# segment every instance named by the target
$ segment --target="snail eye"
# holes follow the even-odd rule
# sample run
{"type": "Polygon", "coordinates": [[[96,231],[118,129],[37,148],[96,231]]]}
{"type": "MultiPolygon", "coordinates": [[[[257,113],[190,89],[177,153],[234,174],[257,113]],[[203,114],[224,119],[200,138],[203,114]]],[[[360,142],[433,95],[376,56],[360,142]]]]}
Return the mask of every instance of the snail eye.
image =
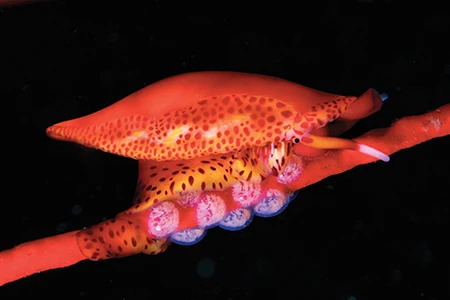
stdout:
{"type": "Polygon", "coordinates": [[[300,139],[297,137],[293,139],[293,143],[296,144],[300,143],[300,139]]]}

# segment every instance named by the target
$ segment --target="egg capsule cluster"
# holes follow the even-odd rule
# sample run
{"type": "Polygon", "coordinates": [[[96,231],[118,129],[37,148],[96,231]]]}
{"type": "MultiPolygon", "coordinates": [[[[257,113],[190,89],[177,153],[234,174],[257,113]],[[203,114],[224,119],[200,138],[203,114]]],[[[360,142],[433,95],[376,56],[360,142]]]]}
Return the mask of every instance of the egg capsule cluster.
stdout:
{"type": "Polygon", "coordinates": [[[272,217],[280,214],[295,197],[296,193],[289,192],[283,187],[286,183],[295,180],[301,175],[302,167],[296,163],[286,165],[283,171],[278,174],[275,181],[271,184],[264,181],[258,183],[254,182],[241,181],[229,188],[221,191],[208,191],[200,192],[194,191],[180,194],[178,198],[161,202],[154,205],[148,210],[147,221],[147,230],[152,237],[159,238],[169,237],[174,243],[182,245],[192,245],[200,241],[205,236],[207,229],[218,226],[226,230],[235,231],[240,230],[248,226],[255,215],[261,217],[272,217]]]}

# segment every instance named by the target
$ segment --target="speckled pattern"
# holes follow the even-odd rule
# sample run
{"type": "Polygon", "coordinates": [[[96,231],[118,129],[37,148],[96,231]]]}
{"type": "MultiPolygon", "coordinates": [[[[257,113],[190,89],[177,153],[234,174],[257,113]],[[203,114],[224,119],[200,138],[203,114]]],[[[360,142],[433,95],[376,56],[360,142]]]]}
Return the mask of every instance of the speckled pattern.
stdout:
{"type": "Polygon", "coordinates": [[[223,154],[248,148],[264,146],[270,143],[277,143],[287,138],[291,139],[294,135],[303,135],[313,130],[324,126],[338,117],[356,97],[343,97],[329,102],[317,103],[307,112],[297,112],[285,101],[260,96],[246,95],[226,95],[201,100],[195,105],[179,111],[171,111],[156,119],[140,115],[132,115],[93,126],[81,127],[61,126],[57,124],[48,128],[47,133],[52,136],[60,136],[67,140],[71,140],[86,146],[112,153],[136,159],[149,159],[159,161],[190,159],[215,154],[223,154]]]}

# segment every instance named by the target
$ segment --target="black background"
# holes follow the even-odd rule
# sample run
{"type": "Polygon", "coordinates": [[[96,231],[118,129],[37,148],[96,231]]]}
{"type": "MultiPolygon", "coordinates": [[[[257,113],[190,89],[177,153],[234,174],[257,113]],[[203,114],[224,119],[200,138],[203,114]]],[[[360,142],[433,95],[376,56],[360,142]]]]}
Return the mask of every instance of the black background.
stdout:
{"type": "MultiPolygon", "coordinates": [[[[203,70],[230,70],[272,75],[331,93],[360,95],[371,87],[390,95],[381,112],[359,122],[345,137],[355,137],[371,129],[388,126],[398,118],[427,112],[449,102],[450,90],[450,67],[448,42],[449,12],[430,2],[368,1],[330,1],[279,3],[159,1],[133,3],[82,1],[46,2],[0,9],[0,87],[2,106],[2,197],[0,209],[1,249],[7,249],[23,242],[81,228],[111,217],[130,206],[137,175],[137,162],[73,144],[49,140],[44,130],[52,124],[96,111],[155,81],[180,73],[203,70]]],[[[256,218],[248,228],[236,233],[213,228],[202,242],[190,247],[172,246],[159,256],[142,255],[100,262],[85,261],[71,267],[37,274],[0,288],[0,299],[58,298],[63,299],[253,299],[264,297],[272,299],[416,299],[433,300],[449,298],[449,176],[449,140],[447,136],[392,155],[390,162],[365,165],[303,189],[282,215],[268,219],[256,218]]]]}

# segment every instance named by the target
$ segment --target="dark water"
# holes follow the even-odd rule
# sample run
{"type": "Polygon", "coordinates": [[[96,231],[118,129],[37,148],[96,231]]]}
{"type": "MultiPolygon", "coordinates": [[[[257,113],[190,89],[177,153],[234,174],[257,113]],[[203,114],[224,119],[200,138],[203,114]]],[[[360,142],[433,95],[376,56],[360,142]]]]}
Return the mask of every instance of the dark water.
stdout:
{"type": "MultiPolygon", "coordinates": [[[[130,205],[137,176],[137,165],[134,161],[75,145],[51,140],[45,134],[45,128],[54,123],[96,111],[157,80],[184,72],[206,70],[233,70],[277,76],[327,92],[359,95],[371,87],[390,95],[381,112],[359,122],[345,137],[355,137],[371,129],[390,125],[397,118],[427,112],[450,101],[450,63],[448,42],[449,12],[428,2],[417,7],[410,2],[388,1],[348,1],[344,3],[320,0],[314,4],[289,4],[271,3],[264,14],[256,10],[266,5],[257,2],[249,13],[238,14],[247,4],[227,2],[183,3],[162,0],[130,5],[124,1],[99,5],[86,1],[48,2],[0,10],[0,91],[2,95],[3,187],[0,249],[6,249],[23,242],[81,228],[113,216],[130,205]]],[[[190,247],[172,246],[163,254],[156,256],[143,255],[95,263],[86,261],[68,268],[41,273],[0,288],[0,299],[58,298],[63,299],[277,299],[414,299],[433,300],[448,299],[449,294],[449,161],[450,141],[448,136],[393,155],[390,162],[363,166],[303,189],[285,212],[271,219],[256,218],[248,228],[235,233],[213,228],[202,242],[190,247]]]]}

